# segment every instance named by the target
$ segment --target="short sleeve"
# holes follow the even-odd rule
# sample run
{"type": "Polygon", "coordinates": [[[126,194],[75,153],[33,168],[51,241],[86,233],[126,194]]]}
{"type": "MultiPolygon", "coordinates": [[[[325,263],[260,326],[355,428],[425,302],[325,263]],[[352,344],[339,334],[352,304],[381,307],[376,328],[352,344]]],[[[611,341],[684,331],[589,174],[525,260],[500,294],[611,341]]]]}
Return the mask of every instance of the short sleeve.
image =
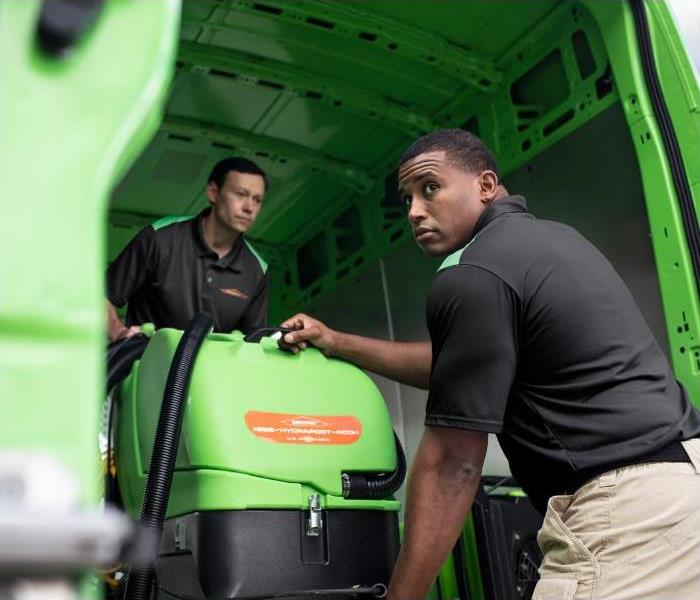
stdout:
{"type": "Polygon", "coordinates": [[[268,325],[269,284],[269,274],[265,273],[261,279],[254,296],[251,302],[242,316],[237,327],[245,334],[251,333],[268,325]]]}
{"type": "Polygon", "coordinates": [[[519,300],[514,291],[497,276],[479,267],[467,265],[456,265],[437,273],[428,295],[427,316],[433,351],[429,395],[426,410],[425,425],[452,427],[500,434],[509,395],[517,370],[517,347],[519,300]]]}
{"type": "Polygon", "coordinates": [[[155,247],[155,231],[151,225],[141,230],[129,243],[107,269],[107,297],[113,305],[120,307],[129,302],[130,298],[142,287],[154,269],[155,247]]]}

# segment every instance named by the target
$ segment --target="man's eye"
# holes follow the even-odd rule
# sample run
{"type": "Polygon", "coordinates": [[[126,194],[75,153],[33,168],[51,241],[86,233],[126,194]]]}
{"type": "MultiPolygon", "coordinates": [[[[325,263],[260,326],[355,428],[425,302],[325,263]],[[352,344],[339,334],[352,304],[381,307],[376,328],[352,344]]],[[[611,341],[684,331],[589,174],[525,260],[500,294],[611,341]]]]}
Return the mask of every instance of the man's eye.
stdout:
{"type": "Polygon", "coordinates": [[[432,183],[427,183],[424,187],[424,194],[429,195],[431,195],[435,193],[439,188],[438,184],[432,183]]]}
{"type": "Polygon", "coordinates": [[[407,194],[402,196],[401,197],[401,201],[406,208],[410,208],[412,200],[412,196],[407,194]]]}

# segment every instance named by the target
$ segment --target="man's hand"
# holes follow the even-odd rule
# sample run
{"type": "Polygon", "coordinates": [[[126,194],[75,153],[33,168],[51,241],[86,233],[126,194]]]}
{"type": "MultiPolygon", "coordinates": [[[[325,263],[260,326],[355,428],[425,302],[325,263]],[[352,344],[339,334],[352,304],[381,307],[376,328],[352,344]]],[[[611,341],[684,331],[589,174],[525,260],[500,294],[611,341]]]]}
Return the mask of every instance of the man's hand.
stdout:
{"type": "Polygon", "coordinates": [[[126,339],[130,338],[142,332],[141,326],[136,326],[124,327],[118,331],[114,337],[110,337],[112,342],[119,340],[126,339]]]}
{"type": "Polygon", "coordinates": [[[119,319],[115,307],[107,300],[107,331],[110,342],[112,342],[123,339],[127,339],[141,333],[141,326],[136,325],[128,327],[119,319]]]}
{"type": "Polygon", "coordinates": [[[430,342],[395,342],[359,336],[331,329],[320,321],[305,314],[300,313],[282,322],[281,326],[293,330],[282,337],[278,343],[281,347],[298,353],[310,344],[322,351],[327,356],[345,360],[367,370],[399,382],[425,389],[428,389],[432,351],[430,342]]]}
{"type": "Polygon", "coordinates": [[[296,353],[304,349],[310,344],[322,351],[327,356],[333,356],[337,346],[337,332],[327,327],[324,323],[305,314],[300,313],[282,322],[281,327],[292,329],[295,331],[285,334],[280,341],[280,345],[296,353]]]}

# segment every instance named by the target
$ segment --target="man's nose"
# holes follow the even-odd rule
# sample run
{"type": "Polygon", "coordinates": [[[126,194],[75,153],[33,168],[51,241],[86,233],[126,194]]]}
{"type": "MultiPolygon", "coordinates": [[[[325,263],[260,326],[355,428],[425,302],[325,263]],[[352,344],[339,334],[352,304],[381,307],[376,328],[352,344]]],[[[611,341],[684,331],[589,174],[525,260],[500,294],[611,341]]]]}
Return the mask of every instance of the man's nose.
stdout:
{"type": "Polygon", "coordinates": [[[414,198],[411,202],[408,213],[408,218],[411,223],[415,225],[421,222],[426,216],[423,203],[421,201],[414,198]]]}
{"type": "Polygon", "coordinates": [[[245,197],[242,207],[244,212],[248,213],[252,213],[253,209],[253,202],[251,198],[247,197],[246,199],[245,197]]]}

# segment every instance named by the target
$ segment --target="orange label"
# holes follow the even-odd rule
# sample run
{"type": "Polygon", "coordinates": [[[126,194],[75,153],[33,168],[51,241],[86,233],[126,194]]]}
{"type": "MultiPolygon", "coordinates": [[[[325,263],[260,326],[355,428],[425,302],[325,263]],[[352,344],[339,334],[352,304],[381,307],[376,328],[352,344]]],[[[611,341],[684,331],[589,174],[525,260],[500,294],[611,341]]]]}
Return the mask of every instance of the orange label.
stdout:
{"type": "Polygon", "coordinates": [[[256,437],[275,443],[335,445],[345,445],[355,443],[360,436],[362,427],[359,420],[353,416],[318,416],[252,411],[248,411],[245,415],[245,421],[248,428],[256,437]]]}

